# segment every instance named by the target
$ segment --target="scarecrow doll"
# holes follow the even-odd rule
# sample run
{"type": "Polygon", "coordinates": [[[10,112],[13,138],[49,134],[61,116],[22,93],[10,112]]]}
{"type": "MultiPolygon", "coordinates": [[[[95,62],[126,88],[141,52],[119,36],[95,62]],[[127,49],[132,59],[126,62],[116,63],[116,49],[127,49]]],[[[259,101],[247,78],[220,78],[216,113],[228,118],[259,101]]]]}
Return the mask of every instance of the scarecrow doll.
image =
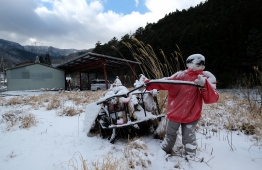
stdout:
{"type": "Polygon", "coordinates": [[[182,142],[184,146],[185,154],[193,159],[196,153],[197,146],[195,130],[197,124],[201,116],[202,107],[203,101],[205,104],[209,104],[217,102],[219,98],[219,95],[216,90],[216,79],[214,75],[208,71],[203,71],[205,68],[205,57],[200,54],[193,54],[188,57],[186,61],[187,69],[183,71],[179,71],[171,76],[159,80],[164,80],[157,83],[149,83],[151,80],[147,80],[144,82],[146,86],[146,90],[151,90],[155,89],[160,90],[168,90],[167,122],[165,138],[161,144],[161,151],[165,154],[171,154],[174,145],[176,141],[177,136],[177,132],[181,125],[182,135],[182,142]],[[200,88],[194,86],[180,85],[173,85],[169,83],[164,83],[169,80],[190,81],[200,86],[200,88]]]}

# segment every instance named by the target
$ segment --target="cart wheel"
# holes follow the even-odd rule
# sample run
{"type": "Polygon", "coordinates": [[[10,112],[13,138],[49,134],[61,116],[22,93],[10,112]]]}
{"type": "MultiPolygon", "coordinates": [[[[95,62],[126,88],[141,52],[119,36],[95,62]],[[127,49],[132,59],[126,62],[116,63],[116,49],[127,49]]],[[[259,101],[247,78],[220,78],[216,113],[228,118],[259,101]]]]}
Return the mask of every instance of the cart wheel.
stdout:
{"type": "Polygon", "coordinates": [[[105,110],[102,108],[101,108],[99,112],[98,119],[99,124],[100,122],[101,128],[106,127],[107,128],[110,124],[111,126],[111,122],[110,119],[107,114],[105,110]]]}

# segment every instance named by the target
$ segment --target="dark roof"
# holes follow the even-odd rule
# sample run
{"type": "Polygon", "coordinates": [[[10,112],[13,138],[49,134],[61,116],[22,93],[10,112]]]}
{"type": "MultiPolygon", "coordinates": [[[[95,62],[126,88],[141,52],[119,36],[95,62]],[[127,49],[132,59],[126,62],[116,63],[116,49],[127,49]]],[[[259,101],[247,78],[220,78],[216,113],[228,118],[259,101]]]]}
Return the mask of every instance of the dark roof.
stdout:
{"type": "Polygon", "coordinates": [[[22,62],[15,65],[15,67],[19,66],[23,66],[31,64],[32,64],[36,63],[31,60],[28,61],[22,62]]]}
{"type": "Polygon", "coordinates": [[[130,65],[133,65],[140,64],[139,62],[118,58],[110,56],[103,55],[89,52],[77,57],[77,58],[56,66],[57,68],[65,70],[68,75],[68,73],[77,72],[96,72],[103,71],[104,65],[106,65],[106,69],[117,69],[125,67],[130,67],[130,65]]]}

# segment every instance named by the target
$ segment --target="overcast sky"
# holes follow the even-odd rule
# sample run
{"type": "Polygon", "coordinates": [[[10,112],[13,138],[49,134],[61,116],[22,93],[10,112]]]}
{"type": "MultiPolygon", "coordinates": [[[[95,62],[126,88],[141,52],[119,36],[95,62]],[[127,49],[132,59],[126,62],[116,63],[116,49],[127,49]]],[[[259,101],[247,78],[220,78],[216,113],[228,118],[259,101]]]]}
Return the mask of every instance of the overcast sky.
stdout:
{"type": "Polygon", "coordinates": [[[94,48],[96,43],[99,41],[103,44],[115,37],[119,40],[126,34],[132,34],[140,27],[145,27],[147,23],[155,23],[169,13],[177,10],[187,9],[192,6],[193,7],[206,0],[0,0],[0,39],[3,39],[20,43],[22,45],[35,45],[52,46],[58,48],[89,49],[94,48]]]}

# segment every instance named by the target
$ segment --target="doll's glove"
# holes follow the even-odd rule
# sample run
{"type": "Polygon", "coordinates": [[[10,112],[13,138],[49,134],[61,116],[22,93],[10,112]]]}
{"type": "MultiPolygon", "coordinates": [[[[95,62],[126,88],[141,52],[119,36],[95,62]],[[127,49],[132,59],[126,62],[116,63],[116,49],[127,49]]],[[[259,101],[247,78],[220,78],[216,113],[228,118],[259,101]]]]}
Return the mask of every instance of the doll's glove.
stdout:
{"type": "Polygon", "coordinates": [[[195,80],[194,83],[201,86],[204,86],[206,80],[202,75],[198,75],[198,79],[195,80]]]}

